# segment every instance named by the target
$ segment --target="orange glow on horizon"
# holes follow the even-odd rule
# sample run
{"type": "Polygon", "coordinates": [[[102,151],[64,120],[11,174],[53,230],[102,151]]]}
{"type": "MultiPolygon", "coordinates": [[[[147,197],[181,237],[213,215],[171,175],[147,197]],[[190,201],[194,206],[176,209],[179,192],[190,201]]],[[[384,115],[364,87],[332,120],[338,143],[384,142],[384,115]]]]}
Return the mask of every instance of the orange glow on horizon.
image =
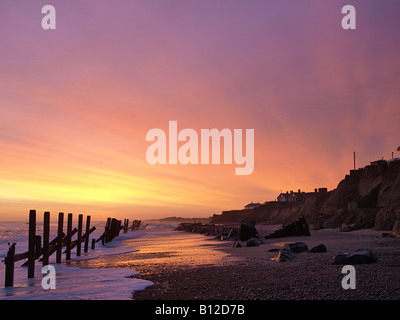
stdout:
{"type": "Polygon", "coordinates": [[[0,54],[0,220],[25,219],[30,209],[65,211],[85,211],[102,217],[111,214],[128,214],[140,219],[170,216],[207,217],[224,210],[239,209],[248,203],[275,200],[281,191],[296,190],[312,191],[321,186],[332,190],[353,166],[353,151],[357,151],[357,165],[361,167],[381,157],[388,159],[398,146],[400,45],[397,34],[399,21],[392,6],[400,5],[390,0],[376,13],[371,3],[359,4],[360,20],[365,23],[354,33],[344,33],[337,18],[338,1],[294,3],[263,1],[250,4],[241,1],[201,2],[173,1],[162,4],[150,1],[136,3],[117,0],[118,4],[79,1],[79,5],[57,1],[55,5],[62,18],[56,31],[43,32],[37,22],[37,10],[32,2],[25,1],[7,4],[7,13],[0,23],[3,50],[0,54]],[[149,165],[146,161],[146,133],[153,128],[167,130],[169,120],[177,120],[179,129],[255,129],[255,155],[254,172],[248,176],[235,176],[234,165],[149,165]],[[376,15],[376,20],[366,19],[367,14],[376,15]]]}

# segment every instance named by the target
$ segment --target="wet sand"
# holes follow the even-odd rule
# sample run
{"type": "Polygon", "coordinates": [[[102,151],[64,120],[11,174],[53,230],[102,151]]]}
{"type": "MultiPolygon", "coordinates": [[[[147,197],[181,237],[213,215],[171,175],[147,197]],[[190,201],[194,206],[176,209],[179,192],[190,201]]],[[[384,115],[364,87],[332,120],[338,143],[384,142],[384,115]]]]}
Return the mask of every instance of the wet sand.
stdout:
{"type": "MultiPolygon", "coordinates": [[[[83,267],[101,268],[106,267],[125,267],[132,268],[140,272],[140,278],[152,281],[154,285],[132,295],[134,300],[194,300],[199,299],[204,300],[213,299],[240,300],[259,299],[263,300],[290,299],[301,300],[328,299],[337,300],[350,299],[367,300],[371,299],[380,300],[400,299],[400,238],[382,238],[382,232],[370,230],[362,230],[344,233],[334,229],[311,231],[311,237],[297,237],[263,240],[264,244],[258,247],[231,248],[232,241],[219,241],[206,236],[181,232],[167,231],[163,235],[132,240],[127,244],[141,250],[129,254],[106,257],[82,263],[83,267]],[[341,272],[342,266],[332,264],[332,257],[341,252],[354,251],[360,248],[370,248],[377,257],[377,262],[365,265],[356,265],[356,290],[344,290],[340,284],[344,276],[341,272]],[[322,243],[326,245],[327,253],[300,253],[294,261],[278,262],[271,260],[277,254],[268,250],[280,248],[287,242],[304,241],[310,248],[322,243]]],[[[268,234],[280,226],[256,226],[261,236],[268,234]]]]}

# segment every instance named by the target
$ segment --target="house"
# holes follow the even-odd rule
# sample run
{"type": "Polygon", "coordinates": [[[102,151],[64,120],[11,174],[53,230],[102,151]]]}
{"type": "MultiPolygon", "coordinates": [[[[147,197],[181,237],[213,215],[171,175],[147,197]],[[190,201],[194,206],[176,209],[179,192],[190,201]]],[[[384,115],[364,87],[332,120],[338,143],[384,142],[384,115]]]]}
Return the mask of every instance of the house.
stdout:
{"type": "Polygon", "coordinates": [[[259,203],[254,203],[252,202],[250,203],[245,206],[244,207],[245,210],[251,210],[259,207],[262,205],[259,203]]]}
{"type": "Polygon", "coordinates": [[[400,161],[400,158],[394,158],[389,160],[388,159],[387,163],[390,164],[396,161],[400,161]]]}
{"type": "Polygon", "coordinates": [[[299,200],[298,197],[298,193],[294,193],[293,191],[287,191],[286,193],[282,193],[277,197],[277,201],[280,202],[294,202],[299,200]]]}
{"type": "Polygon", "coordinates": [[[326,195],[328,192],[327,188],[317,188],[312,192],[307,192],[301,191],[299,188],[298,192],[288,191],[286,193],[282,193],[277,197],[277,201],[280,202],[291,202],[304,201],[309,197],[314,197],[317,195],[326,195]]]}
{"type": "Polygon", "coordinates": [[[373,167],[384,165],[388,164],[387,163],[387,161],[382,159],[380,160],[370,162],[370,166],[375,166],[373,167]]]}

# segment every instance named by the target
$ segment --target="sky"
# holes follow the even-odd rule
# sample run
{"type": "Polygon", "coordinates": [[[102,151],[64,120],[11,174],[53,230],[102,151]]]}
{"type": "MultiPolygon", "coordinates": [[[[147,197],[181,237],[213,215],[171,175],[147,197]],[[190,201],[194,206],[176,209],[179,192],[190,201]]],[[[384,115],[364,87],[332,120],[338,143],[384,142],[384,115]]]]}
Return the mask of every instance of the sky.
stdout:
{"type": "Polygon", "coordinates": [[[396,0],[327,1],[309,0],[219,0],[81,0],[63,1],[17,0],[0,2],[0,220],[27,220],[29,210],[91,214],[97,218],[108,217],[147,219],[170,216],[207,217],[224,210],[239,209],[248,203],[275,200],[281,191],[296,190],[312,191],[319,187],[335,188],[353,166],[353,150],[357,157],[357,166],[362,167],[375,160],[400,155],[396,150],[400,143],[398,131],[400,94],[400,2],[396,0]],[[145,137],[150,129],[159,128],[168,133],[168,121],[177,121],[178,129],[254,129],[254,171],[249,175],[235,175],[235,164],[184,165],[180,164],[151,165],[146,160],[146,151],[151,144],[145,137]],[[353,4],[356,9],[356,30],[344,30],[341,25],[343,5],[353,4]],[[56,8],[56,30],[42,29],[42,7],[49,4],[56,8]]]}

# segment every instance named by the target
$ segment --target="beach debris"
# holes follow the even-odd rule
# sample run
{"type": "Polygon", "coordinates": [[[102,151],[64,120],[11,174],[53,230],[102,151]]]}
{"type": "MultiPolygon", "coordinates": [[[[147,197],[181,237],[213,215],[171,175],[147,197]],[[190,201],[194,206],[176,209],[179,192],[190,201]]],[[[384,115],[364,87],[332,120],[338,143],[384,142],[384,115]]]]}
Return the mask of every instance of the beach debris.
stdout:
{"type": "Polygon", "coordinates": [[[304,216],[302,216],[297,220],[287,225],[284,225],[278,230],[269,235],[265,236],[265,239],[281,238],[285,237],[300,236],[311,236],[308,225],[304,216]]]}
{"type": "Polygon", "coordinates": [[[376,214],[377,209],[365,209],[361,210],[361,209],[357,211],[357,220],[355,223],[347,225],[342,226],[339,230],[339,231],[344,232],[348,232],[365,229],[369,229],[374,227],[376,214]]]}
{"type": "Polygon", "coordinates": [[[224,240],[235,240],[235,241],[239,239],[239,228],[236,228],[220,227],[216,229],[218,233],[215,238],[215,239],[224,240]]]}
{"type": "Polygon", "coordinates": [[[256,228],[255,227],[256,222],[254,221],[249,222],[251,223],[245,223],[241,224],[240,230],[239,233],[239,237],[241,241],[246,241],[254,237],[258,237],[258,233],[256,228]]]}
{"type": "Polygon", "coordinates": [[[290,250],[284,248],[284,249],[279,250],[274,258],[271,259],[278,262],[285,262],[292,261],[296,258],[296,254],[290,250]]]}
{"type": "Polygon", "coordinates": [[[234,248],[242,247],[241,243],[237,241],[235,241],[232,246],[234,248]]]}
{"type": "MultiPolygon", "coordinates": [[[[196,233],[212,235],[213,234],[218,234],[219,232],[214,224],[205,224],[198,222],[191,222],[189,223],[180,223],[175,229],[175,231],[182,231],[196,233]]],[[[218,235],[220,239],[221,235],[225,235],[225,233],[218,235]]]]}
{"type": "Polygon", "coordinates": [[[131,227],[129,227],[129,220],[127,219],[126,223],[126,227],[125,226],[124,233],[125,233],[130,229],[131,231],[135,231],[139,229],[142,225],[145,229],[148,225],[144,226],[141,220],[134,220],[132,223],[131,227]],[[126,229],[126,232],[125,230],[126,229]]]}
{"type": "Polygon", "coordinates": [[[383,232],[382,234],[382,238],[383,237],[395,238],[397,236],[392,233],[383,232]]]}
{"type": "Polygon", "coordinates": [[[253,247],[262,245],[262,243],[260,239],[255,237],[253,237],[249,239],[246,244],[246,247],[253,247]]]}
{"type": "Polygon", "coordinates": [[[215,236],[215,239],[220,240],[238,240],[239,238],[240,228],[221,226],[223,225],[218,225],[210,223],[204,224],[200,222],[183,222],[178,225],[175,229],[175,231],[182,231],[194,233],[198,233],[203,234],[207,236],[215,236]]]}
{"type": "Polygon", "coordinates": [[[294,260],[297,256],[297,254],[308,251],[308,247],[306,243],[302,242],[295,242],[291,243],[285,243],[283,249],[277,250],[279,249],[270,249],[269,252],[277,252],[276,256],[272,259],[272,260],[280,262],[285,262],[294,260]]]}
{"type": "Polygon", "coordinates": [[[238,228],[230,228],[230,230],[227,237],[229,239],[235,239],[235,240],[240,238],[240,229],[238,228]]]}
{"type": "Polygon", "coordinates": [[[332,258],[334,260],[332,264],[337,265],[345,265],[350,264],[348,265],[359,264],[367,264],[372,263],[377,261],[377,259],[370,249],[365,248],[361,248],[353,252],[347,253],[340,253],[332,258]]]}
{"type": "Polygon", "coordinates": [[[358,230],[355,226],[355,224],[350,225],[343,226],[338,230],[341,232],[349,232],[353,231],[358,230]]]}
{"type": "Polygon", "coordinates": [[[291,251],[294,253],[308,252],[308,245],[303,242],[294,242],[292,243],[287,243],[284,245],[284,249],[291,251]]]}
{"type": "Polygon", "coordinates": [[[255,222],[253,221],[249,223],[243,223],[240,228],[236,227],[230,227],[208,223],[209,224],[195,223],[181,223],[174,229],[177,231],[181,231],[197,233],[208,235],[214,235],[216,240],[231,240],[236,242],[231,247],[237,247],[246,245],[247,247],[254,246],[258,246],[262,244],[262,241],[258,237],[258,233],[255,227],[255,222]],[[242,244],[237,243],[242,241],[242,244]],[[248,242],[244,245],[243,242],[248,242]]]}
{"type": "Polygon", "coordinates": [[[327,249],[325,245],[324,244],[320,244],[314,247],[310,250],[308,251],[311,253],[316,253],[327,252],[327,249]]]}
{"type": "Polygon", "coordinates": [[[400,210],[398,210],[397,213],[395,222],[393,226],[392,232],[392,236],[399,237],[400,237],[400,210]]]}

